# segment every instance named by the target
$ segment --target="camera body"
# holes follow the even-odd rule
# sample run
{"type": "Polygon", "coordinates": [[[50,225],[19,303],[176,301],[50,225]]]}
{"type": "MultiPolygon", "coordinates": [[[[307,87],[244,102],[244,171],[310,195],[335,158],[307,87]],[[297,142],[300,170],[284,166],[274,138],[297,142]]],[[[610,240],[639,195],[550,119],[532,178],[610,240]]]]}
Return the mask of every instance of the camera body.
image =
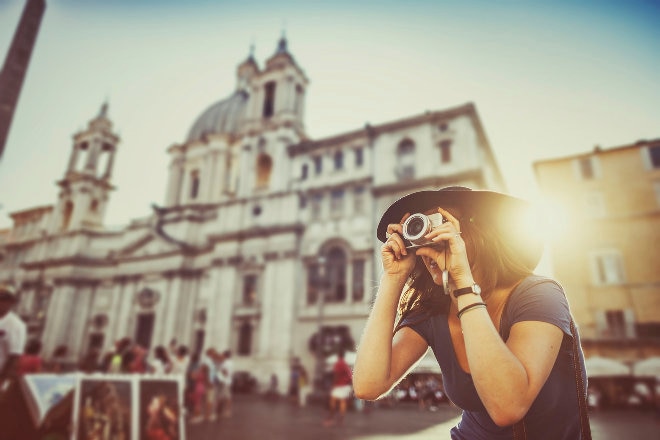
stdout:
{"type": "Polygon", "coordinates": [[[402,226],[403,232],[403,238],[409,241],[413,246],[418,247],[436,243],[425,238],[426,235],[446,221],[446,219],[439,213],[435,213],[430,215],[426,215],[422,213],[415,213],[406,219],[402,226]]]}

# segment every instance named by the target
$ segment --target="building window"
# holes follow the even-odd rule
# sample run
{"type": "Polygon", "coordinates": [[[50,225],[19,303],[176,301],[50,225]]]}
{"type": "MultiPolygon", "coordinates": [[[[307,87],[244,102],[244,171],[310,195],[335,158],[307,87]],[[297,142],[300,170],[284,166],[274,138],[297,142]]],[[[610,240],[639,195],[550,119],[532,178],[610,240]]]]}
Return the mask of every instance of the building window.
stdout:
{"type": "Polygon", "coordinates": [[[612,338],[623,338],[627,335],[626,328],[626,322],[625,315],[623,310],[606,310],[605,313],[605,322],[606,326],[605,331],[605,336],[612,338]]]}
{"type": "Polygon", "coordinates": [[[62,226],[62,230],[64,231],[68,229],[70,224],[71,219],[74,207],[74,205],[71,201],[67,201],[64,208],[62,226]]]}
{"type": "Polygon", "coordinates": [[[238,339],[238,346],[237,351],[239,355],[246,356],[251,354],[252,348],[252,336],[253,330],[252,326],[249,322],[245,321],[239,326],[238,339]]]}
{"type": "Polygon", "coordinates": [[[322,204],[323,196],[321,193],[317,193],[312,195],[311,202],[311,220],[317,220],[321,218],[322,208],[322,204]]]}
{"type": "Polygon", "coordinates": [[[337,217],[342,215],[343,211],[344,197],[344,189],[334,189],[331,194],[331,202],[330,206],[331,212],[333,217],[337,217]]]}
{"type": "Polygon", "coordinates": [[[617,251],[596,252],[592,258],[592,265],[593,278],[596,284],[600,285],[619,284],[623,283],[625,280],[623,269],[623,264],[621,256],[617,251]]]}
{"type": "Polygon", "coordinates": [[[344,252],[341,248],[335,247],[327,252],[326,272],[328,283],[328,289],[325,293],[325,302],[344,302],[346,299],[346,268],[347,260],[344,252]]]}
{"type": "Polygon", "coordinates": [[[257,275],[253,274],[249,274],[244,276],[243,281],[242,304],[247,306],[251,306],[256,304],[257,300],[257,275]]]}
{"type": "Polygon", "coordinates": [[[366,194],[364,186],[360,186],[355,188],[353,198],[354,214],[361,214],[365,213],[365,205],[366,201],[365,192],[366,194]]]}
{"type": "Polygon", "coordinates": [[[660,168],[660,145],[657,145],[649,147],[649,152],[650,160],[652,168],[657,169],[655,168],[660,168]]]}
{"type": "Polygon", "coordinates": [[[577,159],[577,163],[578,173],[579,177],[583,180],[589,180],[593,179],[597,177],[597,171],[595,167],[595,158],[591,156],[588,156],[577,159]]]}
{"type": "Polygon", "coordinates": [[[441,132],[446,132],[448,129],[448,124],[446,123],[442,123],[438,125],[438,131],[441,132]]]}
{"type": "Polygon", "coordinates": [[[409,180],[415,178],[415,144],[409,139],[405,139],[398,145],[397,152],[397,174],[400,180],[409,180]]]}
{"type": "Polygon", "coordinates": [[[339,170],[343,169],[343,152],[341,151],[336,151],[334,155],[334,168],[335,170],[339,170]]]}
{"type": "Polygon", "coordinates": [[[445,164],[451,162],[451,149],[452,141],[450,140],[443,140],[440,144],[441,159],[441,163],[445,164]]]}
{"type": "Polygon", "coordinates": [[[353,260],[352,275],[352,295],[353,301],[359,302],[363,300],[364,296],[364,272],[365,264],[364,260],[353,260]]]}
{"type": "Polygon", "coordinates": [[[99,203],[97,199],[93,199],[90,204],[90,211],[93,213],[97,213],[99,203]]]}
{"type": "Polygon", "coordinates": [[[311,305],[316,303],[319,296],[320,281],[319,265],[313,264],[308,266],[307,275],[307,303],[311,305]]]}
{"type": "Polygon", "coordinates": [[[322,156],[316,156],[313,158],[315,173],[317,175],[321,174],[322,170],[322,156]]]}
{"type": "Polygon", "coordinates": [[[307,205],[307,198],[304,194],[300,194],[299,197],[299,209],[305,209],[307,205]]]}
{"type": "Polygon", "coordinates": [[[200,179],[199,174],[199,170],[192,170],[190,177],[191,175],[190,197],[192,199],[196,199],[198,195],[199,189],[200,179]]]}
{"type": "Polygon", "coordinates": [[[301,180],[306,180],[308,176],[308,164],[303,164],[301,168],[301,180]]]}
{"type": "Polygon", "coordinates": [[[258,156],[257,163],[257,188],[267,188],[269,184],[270,177],[272,169],[272,161],[271,157],[267,154],[261,154],[258,156]]]}
{"type": "Polygon", "coordinates": [[[356,167],[360,167],[363,165],[364,159],[364,152],[363,148],[359,147],[354,150],[355,152],[355,163],[356,167]]]}
{"type": "Polygon", "coordinates": [[[586,215],[592,218],[602,218],[606,216],[605,203],[604,196],[602,192],[591,192],[586,195],[585,201],[586,215]]]}
{"type": "Polygon", "coordinates": [[[266,83],[264,88],[265,94],[263,109],[263,117],[268,118],[272,116],[274,112],[275,97],[276,83],[272,81],[266,83]]]}

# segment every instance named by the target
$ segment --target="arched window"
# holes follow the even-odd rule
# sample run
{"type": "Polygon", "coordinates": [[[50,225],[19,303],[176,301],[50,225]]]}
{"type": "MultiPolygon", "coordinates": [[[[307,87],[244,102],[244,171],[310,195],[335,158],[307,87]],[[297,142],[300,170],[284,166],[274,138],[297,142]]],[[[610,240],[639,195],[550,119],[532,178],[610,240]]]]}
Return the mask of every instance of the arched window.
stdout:
{"type": "Polygon", "coordinates": [[[343,169],[343,152],[341,151],[336,151],[334,155],[334,168],[335,170],[339,170],[343,169]]]}
{"type": "Polygon", "coordinates": [[[62,230],[67,230],[69,227],[74,207],[73,202],[69,201],[67,201],[64,208],[62,226],[62,230]]]}
{"type": "Polygon", "coordinates": [[[257,188],[267,188],[269,184],[270,177],[272,169],[272,160],[270,156],[266,154],[260,154],[257,159],[257,188]]]}
{"type": "Polygon", "coordinates": [[[271,117],[274,113],[275,101],[275,97],[276,83],[272,81],[265,84],[265,90],[264,88],[265,93],[263,109],[263,114],[262,112],[263,117],[267,118],[271,117]]]}
{"type": "Polygon", "coordinates": [[[326,269],[326,274],[328,282],[328,289],[325,298],[326,302],[344,302],[346,298],[346,264],[347,260],[345,252],[340,247],[333,247],[327,252],[326,269]]]}
{"type": "Polygon", "coordinates": [[[237,351],[239,355],[243,355],[246,356],[251,354],[252,344],[252,339],[253,327],[248,321],[244,321],[239,327],[238,338],[238,347],[237,351]]]}
{"type": "Polygon", "coordinates": [[[398,164],[397,169],[397,174],[400,180],[407,180],[415,177],[415,145],[413,141],[407,138],[400,142],[397,148],[397,160],[398,164]]]}

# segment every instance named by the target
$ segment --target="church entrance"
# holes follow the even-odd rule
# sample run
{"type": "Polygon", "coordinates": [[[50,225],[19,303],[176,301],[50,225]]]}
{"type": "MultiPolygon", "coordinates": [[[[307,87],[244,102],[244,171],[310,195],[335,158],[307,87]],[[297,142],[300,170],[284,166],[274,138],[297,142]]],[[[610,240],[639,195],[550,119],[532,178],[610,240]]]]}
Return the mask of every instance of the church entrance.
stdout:
{"type": "Polygon", "coordinates": [[[136,328],[135,339],[136,343],[144,348],[149,349],[151,345],[155,316],[152,312],[147,314],[138,314],[137,319],[137,324],[136,328]]]}

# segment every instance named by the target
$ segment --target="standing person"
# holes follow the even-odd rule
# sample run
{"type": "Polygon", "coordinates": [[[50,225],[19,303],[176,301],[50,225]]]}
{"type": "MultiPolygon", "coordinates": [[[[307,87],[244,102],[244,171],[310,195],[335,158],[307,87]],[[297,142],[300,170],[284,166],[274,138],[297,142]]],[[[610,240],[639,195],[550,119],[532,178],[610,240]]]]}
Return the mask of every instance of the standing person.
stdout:
{"type": "Polygon", "coordinates": [[[331,426],[335,424],[342,424],[346,413],[348,401],[352,391],[352,373],[350,368],[344,359],[344,351],[340,350],[338,354],[338,358],[333,367],[333,379],[330,397],[329,408],[330,412],[324,422],[324,426],[331,426]]]}
{"type": "Polygon", "coordinates": [[[383,243],[381,254],[384,270],[377,295],[360,343],[355,366],[354,387],[358,397],[374,400],[388,392],[431,346],[443,373],[444,389],[453,402],[463,409],[461,422],[451,429],[451,439],[506,439],[525,434],[528,439],[591,439],[586,411],[586,379],[583,356],[567,300],[560,285],[553,280],[533,275],[542,251],[541,242],[518,222],[530,213],[528,203],[497,192],[472,190],[464,187],[449,187],[441,190],[412,193],[396,201],[381,218],[376,235],[383,243]],[[399,320],[394,326],[398,308],[399,320]]]}
{"type": "Polygon", "coordinates": [[[30,435],[31,424],[24,413],[17,407],[16,403],[20,397],[20,388],[17,380],[19,361],[24,351],[27,334],[26,326],[19,316],[11,310],[18,300],[13,287],[6,285],[0,285],[0,437],[7,440],[20,439],[30,435]]]}
{"type": "Polygon", "coordinates": [[[27,334],[27,329],[25,324],[18,315],[11,310],[17,301],[17,297],[13,287],[6,285],[0,285],[0,390],[3,390],[5,380],[11,378],[15,377],[20,356],[23,354],[26,342],[27,334]]]}
{"type": "Polygon", "coordinates": [[[217,377],[220,384],[219,388],[218,405],[217,404],[218,412],[224,417],[231,417],[232,411],[232,390],[233,364],[230,350],[226,350],[220,355],[217,367],[217,377]]]}
{"type": "Polygon", "coordinates": [[[216,419],[217,399],[219,384],[217,376],[217,370],[216,366],[217,352],[214,348],[208,348],[202,357],[201,363],[206,366],[206,370],[208,375],[207,384],[205,391],[203,412],[205,421],[213,421],[216,419]]]}
{"type": "Polygon", "coordinates": [[[25,348],[25,353],[20,356],[17,365],[17,372],[19,375],[35,373],[41,372],[43,368],[43,361],[40,353],[42,346],[41,340],[33,338],[29,340],[25,348]]]}

